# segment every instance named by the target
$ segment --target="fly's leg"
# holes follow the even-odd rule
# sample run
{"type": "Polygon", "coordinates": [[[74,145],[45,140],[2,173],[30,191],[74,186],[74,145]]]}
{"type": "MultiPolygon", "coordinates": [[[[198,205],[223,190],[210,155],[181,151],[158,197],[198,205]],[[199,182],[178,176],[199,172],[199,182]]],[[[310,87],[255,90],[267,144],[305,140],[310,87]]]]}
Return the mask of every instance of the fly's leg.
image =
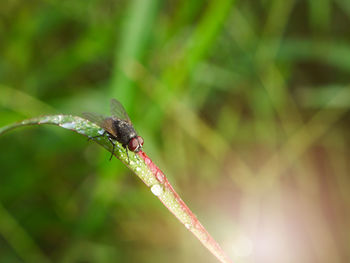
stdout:
{"type": "Polygon", "coordinates": [[[137,151],[136,153],[135,151],[135,156],[137,160],[141,161],[139,157],[139,153],[138,155],[139,151],[137,151]]]}
{"type": "Polygon", "coordinates": [[[111,142],[112,146],[113,146],[111,155],[109,160],[110,162],[112,158],[115,150],[115,144],[112,139],[108,136],[107,137],[110,142],[111,142]]]}
{"type": "Polygon", "coordinates": [[[104,134],[96,135],[98,136],[89,137],[88,140],[89,141],[96,138],[102,137],[106,135],[107,135],[107,137],[110,142],[112,145],[113,146],[111,155],[109,160],[110,162],[112,158],[115,150],[115,144],[110,136],[108,136],[108,134],[105,130],[103,133],[104,134]]]}
{"type": "Polygon", "coordinates": [[[128,153],[128,147],[125,145],[122,146],[125,148],[128,160],[129,165],[130,163],[130,161],[128,153]]]}

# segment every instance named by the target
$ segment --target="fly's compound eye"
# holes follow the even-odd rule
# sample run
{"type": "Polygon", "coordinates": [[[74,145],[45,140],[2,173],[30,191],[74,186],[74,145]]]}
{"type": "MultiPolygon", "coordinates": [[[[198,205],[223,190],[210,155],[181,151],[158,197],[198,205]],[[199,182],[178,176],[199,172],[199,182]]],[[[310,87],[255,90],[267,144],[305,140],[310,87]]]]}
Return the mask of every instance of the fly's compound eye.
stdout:
{"type": "Polygon", "coordinates": [[[135,151],[139,148],[139,142],[137,138],[133,138],[129,141],[128,146],[129,150],[134,152],[135,151]]]}
{"type": "Polygon", "coordinates": [[[144,141],[142,137],[138,136],[137,135],[137,139],[138,141],[140,146],[142,147],[144,143],[144,141]]]}

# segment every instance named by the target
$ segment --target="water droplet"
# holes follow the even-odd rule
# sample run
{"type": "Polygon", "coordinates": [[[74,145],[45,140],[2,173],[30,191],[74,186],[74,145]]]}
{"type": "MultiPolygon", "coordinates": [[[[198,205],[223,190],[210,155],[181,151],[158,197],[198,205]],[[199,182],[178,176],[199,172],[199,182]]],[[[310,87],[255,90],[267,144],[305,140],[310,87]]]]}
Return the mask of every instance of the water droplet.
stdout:
{"type": "Polygon", "coordinates": [[[152,173],[155,174],[157,171],[158,170],[156,166],[153,164],[154,165],[150,165],[149,167],[152,173]]]}
{"type": "Polygon", "coordinates": [[[85,133],[86,132],[82,129],[78,128],[79,129],[76,129],[78,133],[79,133],[84,135],[85,133]]]}
{"type": "Polygon", "coordinates": [[[49,122],[50,120],[50,118],[49,117],[46,117],[42,118],[39,122],[39,124],[49,122]]]}
{"type": "Polygon", "coordinates": [[[105,131],[102,129],[97,132],[101,135],[105,132],[105,131]]]}
{"type": "Polygon", "coordinates": [[[157,196],[159,196],[163,193],[163,189],[160,185],[156,184],[152,186],[151,189],[152,193],[157,196]]]}
{"type": "Polygon", "coordinates": [[[161,183],[164,183],[164,177],[163,173],[162,173],[158,171],[157,170],[156,176],[157,180],[161,183]]]}
{"type": "Polygon", "coordinates": [[[148,157],[147,159],[146,157],[145,162],[147,165],[151,163],[151,161],[148,157]]]}
{"type": "Polygon", "coordinates": [[[185,227],[188,229],[192,228],[191,227],[191,224],[189,223],[185,223],[185,227]]]}
{"type": "Polygon", "coordinates": [[[141,171],[141,169],[142,168],[138,167],[137,166],[136,171],[141,171]]]}
{"type": "Polygon", "coordinates": [[[68,129],[74,129],[76,125],[74,122],[67,122],[69,123],[64,123],[60,125],[62,127],[68,129]]]}

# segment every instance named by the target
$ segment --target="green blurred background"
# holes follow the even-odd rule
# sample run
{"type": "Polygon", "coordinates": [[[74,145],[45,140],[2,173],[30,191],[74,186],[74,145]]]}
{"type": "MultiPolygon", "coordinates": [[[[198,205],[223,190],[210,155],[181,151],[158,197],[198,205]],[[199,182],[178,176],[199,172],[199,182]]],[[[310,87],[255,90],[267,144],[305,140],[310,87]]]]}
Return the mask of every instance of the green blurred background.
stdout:
{"type": "MultiPolygon", "coordinates": [[[[140,135],[145,139],[145,151],[167,175],[181,196],[235,262],[350,262],[350,256],[350,87],[350,2],[346,0],[205,1],[113,0],[4,0],[0,7],[0,126],[34,116],[59,113],[80,115],[84,110],[108,114],[110,98],[117,98],[123,103],[140,135]]],[[[217,262],[215,258],[175,219],[140,180],[115,159],[109,163],[109,153],[84,137],[60,128],[43,126],[20,129],[0,137],[0,262],[217,262]]]]}

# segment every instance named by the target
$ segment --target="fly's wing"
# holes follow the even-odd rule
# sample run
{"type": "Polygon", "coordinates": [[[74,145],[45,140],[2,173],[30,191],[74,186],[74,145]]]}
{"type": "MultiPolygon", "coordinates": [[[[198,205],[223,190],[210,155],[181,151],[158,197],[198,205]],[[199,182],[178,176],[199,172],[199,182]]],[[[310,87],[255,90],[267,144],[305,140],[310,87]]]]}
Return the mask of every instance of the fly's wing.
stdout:
{"type": "Polygon", "coordinates": [[[107,128],[105,124],[106,122],[104,121],[108,118],[104,116],[99,114],[88,112],[84,112],[82,115],[88,120],[96,124],[102,128],[106,130],[107,130],[108,126],[107,128]]]}
{"type": "Polygon", "coordinates": [[[115,99],[111,99],[111,112],[112,116],[122,120],[127,121],[130,125],[131,123],[131,121],[129,117],[121,103],[117,100],[115,99]]]}

